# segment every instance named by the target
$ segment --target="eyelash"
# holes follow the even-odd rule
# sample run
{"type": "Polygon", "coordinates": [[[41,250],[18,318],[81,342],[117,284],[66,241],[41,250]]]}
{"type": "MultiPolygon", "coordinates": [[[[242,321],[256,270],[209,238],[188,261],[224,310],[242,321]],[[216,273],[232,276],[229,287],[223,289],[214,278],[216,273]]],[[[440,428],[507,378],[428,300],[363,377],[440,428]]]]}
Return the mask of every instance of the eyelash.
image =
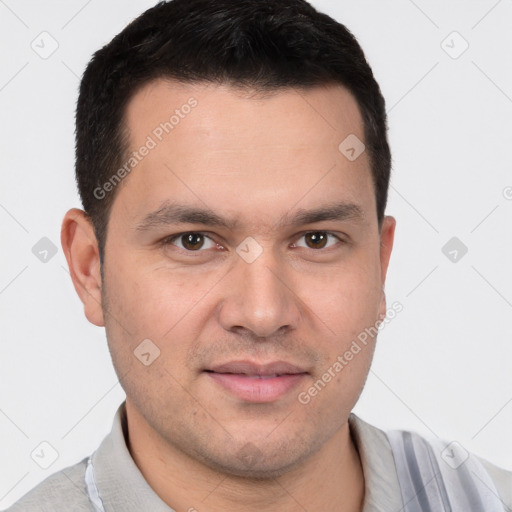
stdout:
{"type": "MultiPolygon", "coordinates": [[[[185,232],[174,235],[169,236],[162,240],[162,245],[176,245],[171,242],[181,239],[184,236],[189,234],[200,235],[216,244],[217,246],[222,247],[222,245],[214,241],[212,237],[207,234],[208,233],[197,231],[188,231],[190,232],[185,232]]],[[[202,248],[196,251],[189,250],[179,247],[177,248],[190,253],[196,253],[203,252],[205,249],[202,248]]]]}
{"type": "MultiPolygon", "coordinates": [[[[191,234],[200,235],[209,240],[221,248],[225,248],[221,244],[217,243],[209,234],[199,231],[189,231],[169,236],[163,239],[160,243],[164,246],[171,245],[175,245],[173,242],[180,239],[183,236],[191,234]]],[[[309,234],[322,233],[326,234],[328,237],[332,237],[336,239],[338,244],[339,243],[343,244],[347,242],[339,236],[329,231],[318,230],[316,231],[308,231],[303,233],[299,236],[298,240],[309,234]]],[[[208,249],[201,248],[195,251],[176,246],[177,248],[190,254],[203,252],[208,249]]],[[[301,246],[301,248],[309,249],[320,252],[330,248],[337,244],[332,244],[324,248],[317,249],[301,246]]],[[[295,241],[294,243],[295,249],[297,246],[295,241]]]]}

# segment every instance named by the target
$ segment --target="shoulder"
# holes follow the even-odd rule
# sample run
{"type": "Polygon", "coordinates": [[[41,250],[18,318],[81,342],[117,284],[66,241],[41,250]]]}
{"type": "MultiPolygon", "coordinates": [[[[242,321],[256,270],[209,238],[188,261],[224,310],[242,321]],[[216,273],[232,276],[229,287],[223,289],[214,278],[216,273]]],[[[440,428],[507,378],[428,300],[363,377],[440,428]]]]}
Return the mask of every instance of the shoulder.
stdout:
{"type": "Polygon", "coordinates": [[[484,459],[476,457],[489,474],[494,483],[502,502],[510,509],[512,509],[512,472],[499,467],[484,459]]]}
{"type": "Polygon", "coordinates": [[[76,464],[63,469],[49,476],[26,494],[19,500],[4,512],[53,512],[56,510],[72,510],[75,512],[91,512],[92,507],[87,496],[84,477],[86,468],[87,458],[76,464]]]}
{"type": "MultiPolygon", "coordinates": [[[[418,470],[423,480],[429,471],[437,483],[437,474],[442,474],[448,491],[457,489],[462,483],[466,487],[472,483],[472,488],[480,490],[481,495],[485,497],[487,503],[492,503],[494,508],[488,510],[500,509],[504,505],[512,511],[512,471],[501,468],[482,458],[465,450],[459,443],[425,437],[415,432],[398,430],[386,431],[368,423],[352,413],[349,422],[356,435],[356,442],[363,460],[371,461],[381,475],[387,471],[396,473],[397,478],[418,470]],[[386,463],[382,464],[383,459],[386,463]]],[[[468,491],[467,496],[473,495],[468,491]]]]}
{"type": "Polygon", "coordinates": [[[438,459],[443,473],[450,476],[455,480],[454,474],[457,474],[457,478],[460,482],[471,483],[481,496],[487,495],[487,503],[494,502],[492,510],[499,509],[505,504],[508,510],[512,510],[512,472],[497,466],[487,460],[468,451],[456,441],[449,442],[442,439],[432,439],[424,438],[415,432],[411,434],[417,437],[421,438],[432,446],[438,459]]]}

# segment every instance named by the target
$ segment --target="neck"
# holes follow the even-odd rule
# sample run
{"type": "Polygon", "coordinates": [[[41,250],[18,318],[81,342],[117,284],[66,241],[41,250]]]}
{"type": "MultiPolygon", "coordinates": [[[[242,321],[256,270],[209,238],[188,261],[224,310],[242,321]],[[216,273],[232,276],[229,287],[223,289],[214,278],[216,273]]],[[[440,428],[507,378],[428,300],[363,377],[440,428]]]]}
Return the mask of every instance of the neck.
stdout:
{"type": "Polygon", "coordinates": [[[183,452],[163,441],[135,411],[127,406],[129,439],[127,445],[135,463],[150,486],[163,501],[177,512],[211,512],[221,510],[232,512],[260,512],[264,510],[271,512],[294,512],[298,510],[322,510],[326,512],[361,512],[364,499],[364,477],[360,459],[347,422],[311,457],[302,465],[277,478],[261,479],[250,479],[223,474],[193,459],[183,452]]]}

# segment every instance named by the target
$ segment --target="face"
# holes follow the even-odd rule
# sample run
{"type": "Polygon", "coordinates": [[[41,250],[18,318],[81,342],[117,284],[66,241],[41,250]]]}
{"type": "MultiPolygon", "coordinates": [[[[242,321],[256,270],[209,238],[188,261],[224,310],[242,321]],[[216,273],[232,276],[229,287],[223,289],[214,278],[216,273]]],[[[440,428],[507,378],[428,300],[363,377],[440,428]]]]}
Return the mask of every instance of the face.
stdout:
{"type": "Polygon", "coordinates": [[[353,343],[361,332],[375,324],[385,312],[383,286],[393,235],[394,219],[386,218],[379,230],[369,158],[365,151],[354,161],[339,150],[339,145],[350,133],[364,141],[362,120],[355,100],[344,88],[333,86],[299,90],[287,89],[265,96],[239,91],[227,85],[183,85],[156,80],[135,95],[125,111],[131,149],[142,157],[120,184],[112,209],[106,239],[101,313],[97,303],[88,306],[88,315],[104,322],[114,365],[133,410],[170,446],[214,468],[235,475],[274,476],[307,460],[343,427],[362,390],[372,358],[375,340],[370,338],[356,350],[353,343]]]}

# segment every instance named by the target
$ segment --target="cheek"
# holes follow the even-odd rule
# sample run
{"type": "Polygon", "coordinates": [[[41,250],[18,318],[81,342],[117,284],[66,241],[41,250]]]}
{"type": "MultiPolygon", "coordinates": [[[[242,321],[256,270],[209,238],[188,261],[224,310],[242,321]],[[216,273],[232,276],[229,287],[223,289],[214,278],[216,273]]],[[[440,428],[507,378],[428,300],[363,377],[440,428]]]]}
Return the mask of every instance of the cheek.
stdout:
{"type": "Polygon", "coordinates": [[[195,280],[171,279],[169,272],[140,270],[134,273],[132,266],[118,266],[105,275],[106,290],[109,313],[106,328],[108,342],[114,366],[122,381],[123,387],[135,402],[140,403],[147,398],[165,394],[179,382],[184,382],[187,377],[187,355],[190,345],[194,343],[199,334],[198,314],[204,315],[205,302],[200,301],[205,291],[200,289],[195,280]]]}
{"type": "Polygon", "coordinates": [[[188,352],[200,336],[205,324],[214,313],[214,305],[208,299],[208,292],[219,280],[218,275],[185,275],[177,270],[163,267],[146,269],[141,265],[119,263],[106,274],[105,281],[108,299],[109,318],[106,322],[107,334],[113,355],[121,371],[132,368],[142,371],[143,367],[134,357],[140,344],[148,339],[156,346],[155,352],[159,354],[151,370],[164,366],[172,369],[178,376],[185,372],[188,352]]]}
{"type": "Polygon", "coordinates": [[[330,269],[329,273],[323,276],[309,276],[305,281],[300,296],[322,322],[333,337],[338,340],[346,341],[348,337],[354,337],[366,327],[374,324],[378,317],[382,293],[379,268],[375,261],[370,261],[362,255],[355,265],[345,265],[330,269]]]}
{"type": "Polygon", "coordinates": [[[107,275],[107,282],[110,304],[130,327],[129,331],[138,336],[165,338],[179,323],[186,323],[189,315],[201,301],[205,294],[212,279],[183,273],[174,269],[146,267],[136,261],[132,261],[125,264],[119,264],[107,275]]]}

